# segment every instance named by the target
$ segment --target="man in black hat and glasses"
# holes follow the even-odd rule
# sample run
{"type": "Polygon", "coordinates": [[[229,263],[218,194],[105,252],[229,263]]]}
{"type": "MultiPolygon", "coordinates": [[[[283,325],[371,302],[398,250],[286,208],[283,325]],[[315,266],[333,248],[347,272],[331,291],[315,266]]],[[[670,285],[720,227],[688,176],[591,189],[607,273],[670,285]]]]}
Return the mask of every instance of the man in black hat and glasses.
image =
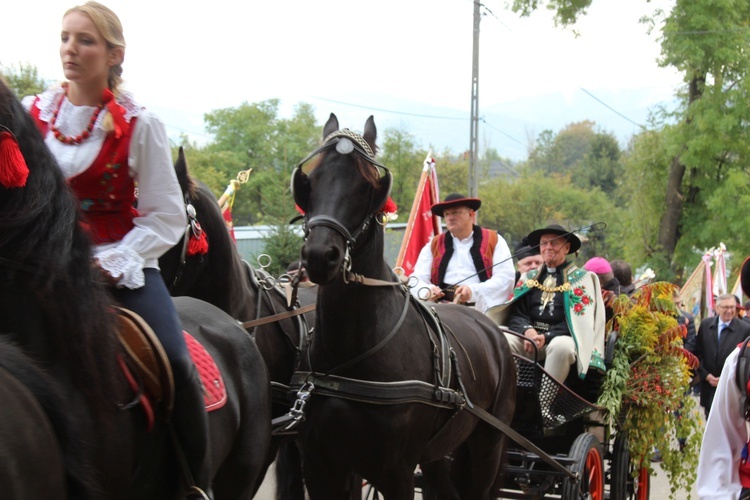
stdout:
{"type": "Polygon", "coordinates": [[[414,295],[423,300],[436,301],[442,300],[465,304],[475,303],[475,307],[482,312],[493,306],[506,302],[511,295],[514,283],[515,272],[509,248],[505,240],[494,231],[475,225],[476,212],[482,204],[479,198],[468,198],[460,194],[454,193],[447,196],[444,202],[435,204],[430,208],[433,214],[443,218],[447,230],[436,236],[422,248],[412,275],[418,279],[417,285],[411,288],[414,295]]]}
{"type": "Polygon", "coordinates": [[[545,359],[545,370],[562,384],[567,377],[572,364],[576,364],[578,376],[583,379],[590,367],[604,371],[605,308],[597,275],[584,269],[580,269],[567,259],[567,255],[572,254],[580,248],[581,242],[577,236],[556,224],[530,232],[528,242],[531,247],[539,247],[544,264],[540,269],[531,271],[526,276],[516,287],[507,326],[515,332],[521,333],[526,337],[525,341],[511,335],[507,335],[512,351],[516,354],[532,357],[534,350],[532,343],[536,345],[540,359],[545,359]]]}

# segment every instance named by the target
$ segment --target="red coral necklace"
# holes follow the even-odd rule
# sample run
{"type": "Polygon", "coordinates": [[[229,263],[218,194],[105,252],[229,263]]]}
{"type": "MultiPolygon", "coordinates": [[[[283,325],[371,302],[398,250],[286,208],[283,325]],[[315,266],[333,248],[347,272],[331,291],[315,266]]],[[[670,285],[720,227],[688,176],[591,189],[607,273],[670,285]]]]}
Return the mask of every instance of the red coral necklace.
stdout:
{"type": "Polygon", "coordinates": [[[103,101],[99,103],[90,120],[88,127],[80,134],[76,136],[67,136],[61,133],[55,125],[57,118],[63,102],[67,95],[68,89],[67,85],[63,85],[65,92],[65,94],[58,104],[57,108],[54,112],[50,122],[51,129],[55,138],[68,145],[79,144],[90,136],[99,115],[104,107],[105,103],[103,101]]]}

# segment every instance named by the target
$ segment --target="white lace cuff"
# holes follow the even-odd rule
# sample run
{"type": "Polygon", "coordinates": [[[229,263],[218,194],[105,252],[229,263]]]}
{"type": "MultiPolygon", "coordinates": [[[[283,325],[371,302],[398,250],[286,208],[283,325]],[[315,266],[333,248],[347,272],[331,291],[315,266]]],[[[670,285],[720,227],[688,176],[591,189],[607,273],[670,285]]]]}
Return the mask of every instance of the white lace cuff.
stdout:
{"type": "Polygon", "coordinates": [[[117,286],[132,289],[142,288],[145,284],[145,278],[143,270],[145,261],[140,255],[131,248],[125,245],[119,245],[119,246],[105,250],[98,254],[97,257],[99,264],[104,270],[108,271],[117,282],[117,286]]]}

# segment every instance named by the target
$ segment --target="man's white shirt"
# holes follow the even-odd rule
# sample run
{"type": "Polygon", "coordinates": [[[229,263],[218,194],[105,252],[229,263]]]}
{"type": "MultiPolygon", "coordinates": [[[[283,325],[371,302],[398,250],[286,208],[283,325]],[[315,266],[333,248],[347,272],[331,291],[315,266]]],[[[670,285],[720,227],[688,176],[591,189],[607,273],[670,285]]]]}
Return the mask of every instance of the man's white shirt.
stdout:
{"type": "MultiPolygon", "coordinates": [[[[504,303],[508,301],[514,288],[515,270],[508,245],[502,237],[498,235],[498,240],[493,253],[493,260],[492,277],[484,282],[480,282],[470,251],[474,243],[473,233],[464,239],[452,238],[454,251],[447,266],[444,281],[447,285],[462,285],[469,286],[472,291],[471,301],[476,303],[475,308],[484,313],[490,307],[504,303]]],[[[420,298],[420,289],[429,288],[432,284],[430,280],[433,258],[430,241],[421,250],[412,275],[417,278],[417,285],[411,288],[412,293],[415,297],[420,298]]]]}

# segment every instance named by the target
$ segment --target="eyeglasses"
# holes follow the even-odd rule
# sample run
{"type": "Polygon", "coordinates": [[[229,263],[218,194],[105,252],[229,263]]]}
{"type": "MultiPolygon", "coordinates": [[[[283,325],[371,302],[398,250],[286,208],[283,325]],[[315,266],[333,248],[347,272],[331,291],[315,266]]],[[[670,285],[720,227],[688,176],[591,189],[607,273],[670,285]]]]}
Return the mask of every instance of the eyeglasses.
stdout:
{"type": "Polygon", "coordinates": [[[729,306],[716,306],[716,309],[723,310],[728,310],[733,309],[736,307],[732,305],[727,305],[729,306]]]}

